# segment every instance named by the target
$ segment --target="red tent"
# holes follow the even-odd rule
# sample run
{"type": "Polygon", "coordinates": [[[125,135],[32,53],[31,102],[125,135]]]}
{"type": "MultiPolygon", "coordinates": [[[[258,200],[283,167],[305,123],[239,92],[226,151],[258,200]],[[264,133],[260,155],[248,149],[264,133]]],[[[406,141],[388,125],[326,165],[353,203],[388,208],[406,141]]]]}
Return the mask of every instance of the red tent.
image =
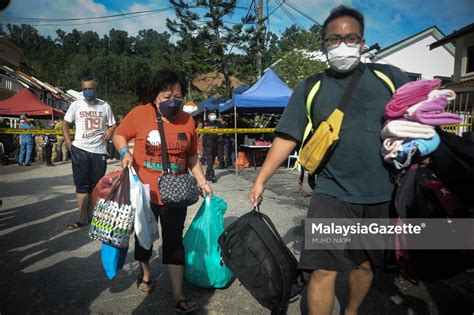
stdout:
{"type": "Polygon", "coordinates": [[[54,111],[54,117],[64,117],[64,112],[53,108],[45,104],[35,97],[33,93],[26,88],[22,88],[18,93],[11,97],[7,99],[0,102],[0,116],[18,116],[25,112],[30,117],[40,117],[42,116],[51,117],[54,111]]]}

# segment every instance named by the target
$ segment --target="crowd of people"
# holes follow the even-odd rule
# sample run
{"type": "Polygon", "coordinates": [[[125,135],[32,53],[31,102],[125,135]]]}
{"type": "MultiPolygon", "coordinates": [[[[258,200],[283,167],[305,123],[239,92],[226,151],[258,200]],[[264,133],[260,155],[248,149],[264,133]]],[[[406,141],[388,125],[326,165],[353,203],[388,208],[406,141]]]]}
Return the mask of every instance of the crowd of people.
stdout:
{"type": "MultiPolygon", "coordinates": [[[[26,132],[19,135],[5,134],[0,135],[0,141],[2,149],[1,154],[8,160],[12,159],[17,161],[18,165],[23,166],[32,166],[34,162],[45,162],[46,166],[55,166],[54,162],[67,161],[69,157],[69,152],[65,144],[63,135],[53,134],[35,134],[26,132]]],[[[28,113],[24,113],[19,116],[17,125],[19,129],[44,129],[44,122],[34,118],[28,117],[28,113]]],[[[47,129],[61,130],[62,119],[60,118],[52,123],[46,122],[47,129]]],[[[6,119],[1,124],[3,128],[11,128],[10,124],[6,119]]]]}

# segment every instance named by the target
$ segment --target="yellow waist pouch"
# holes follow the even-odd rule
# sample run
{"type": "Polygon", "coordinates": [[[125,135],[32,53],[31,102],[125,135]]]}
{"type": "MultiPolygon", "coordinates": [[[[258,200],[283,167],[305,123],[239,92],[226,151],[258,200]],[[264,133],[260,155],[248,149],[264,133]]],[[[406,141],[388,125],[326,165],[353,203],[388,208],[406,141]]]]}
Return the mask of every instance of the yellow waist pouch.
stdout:
{"type": "Polygon", "coordinates": [[[318,167],[324,165],[331,155],[339,140],[339,135],[344,115],[342,111],[336,108],[326,120],[320,123],[308,142],[303,147],[299,156],[299,162],[310,174],[314,174],[318,169],[318,167]]]}

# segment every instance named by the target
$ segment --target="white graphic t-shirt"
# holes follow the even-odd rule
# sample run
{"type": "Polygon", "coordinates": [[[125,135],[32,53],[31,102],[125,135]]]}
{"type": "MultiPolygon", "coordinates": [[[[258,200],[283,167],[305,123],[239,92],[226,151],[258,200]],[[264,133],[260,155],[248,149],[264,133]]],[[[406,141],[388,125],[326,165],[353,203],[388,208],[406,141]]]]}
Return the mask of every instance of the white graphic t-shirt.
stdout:
{"type": "Polygon", "coordinates": [[[76,128],[75,139],[72,144],[76,147],[92,153],[103,154],[107,154],[106,143],[103,138],[105,130],[116,123],[111,107],[107,102],[98,99],[95,105],[90,105],[83,100],[77,100],[71,104],[64,118],[64,120],[70,123],[75,123],[76,128]]]}

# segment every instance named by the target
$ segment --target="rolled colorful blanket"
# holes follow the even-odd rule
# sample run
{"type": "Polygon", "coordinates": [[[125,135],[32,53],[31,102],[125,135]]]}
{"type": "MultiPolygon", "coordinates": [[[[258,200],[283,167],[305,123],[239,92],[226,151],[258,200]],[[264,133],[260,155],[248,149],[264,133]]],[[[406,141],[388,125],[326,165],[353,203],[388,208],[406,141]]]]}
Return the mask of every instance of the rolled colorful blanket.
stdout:
{"type": "Polygon", "coordinates": [[[428,96],[429,99],[433,99],[440,96],[446,96],[449,102],[455,99],[456,98],[456,94],[453,90],[447,89],[442,89],[440,90],[434,90],[429,93],[428,96]]]}
{"type": "Polygon", "coordinates": [[[430,92],[438,88],[441,84],[441,80],[437,79],[431,80],[422,80],[409,82],[398,88],[393,96],[391,101],[386,105],[385,109],[385,113],[388,118],[393,118],[402,117],[406,111],[409,106],[419,103],[419,102],[427,99],[430,92]]]}
{"type": "Polygon", "coordinates": [[[383,142],[383,145],[381,151],[383,157],[386,162],[389,162],[398,156],[400,151],[403,149],[402,147],[404,139],[400,138],[392,137],[388,137],[390,138],[386,138],[383,142]]]}
{"type": "Polygon", "coordinates": [[[440,138],[437,133],[430,139],[408,139],[403,143],[402,148],[398,155],[397,159],[401,160],[405,159],[407,155],[410,151],[410,147],[416,147],[421,157],[428,155],[435,151],[438,147],[440,143],[440,138]]]}
{"type": "Polygon", "coordinates": [[[453,113],[443,111],[448,103],[448,98],[444,95],[437,96],[438,97],[421,102],[413,106],[417,108],[413,113],[409,114],[411,107],[407,112],[405,116],[408,120],[434,126],[446,125],[451,124],[458,124],[462,122],[462,118],[458,115],[453,113]]]}
{"type": "Polygon", "coordinates": [[[381,138],[384,139],[391,137],[406,138],[415,138],[429,139],[433,137],[436,133],[433,126],[426,125],[416,122],[401,120],[392,120],[385,125],[381,132],[381,138]]]}

